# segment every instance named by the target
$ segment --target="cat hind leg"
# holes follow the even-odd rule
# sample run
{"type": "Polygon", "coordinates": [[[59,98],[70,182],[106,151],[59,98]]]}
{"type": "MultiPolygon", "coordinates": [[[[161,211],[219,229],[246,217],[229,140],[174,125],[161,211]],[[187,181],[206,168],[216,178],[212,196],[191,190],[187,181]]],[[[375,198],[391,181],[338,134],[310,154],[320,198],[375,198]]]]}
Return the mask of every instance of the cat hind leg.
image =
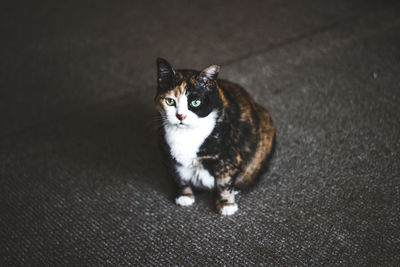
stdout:
{"type": "Polygon", "coordinates": [[[222,179],[218,179],[217,182],[217,197],[216,206],[219,213],[226,216],[232,215],[238,211],[238,206],[235,202],[235,198],[236,192],[234,189],[233,185],[232,180],[231,178],[224,178],[222,179]]]}

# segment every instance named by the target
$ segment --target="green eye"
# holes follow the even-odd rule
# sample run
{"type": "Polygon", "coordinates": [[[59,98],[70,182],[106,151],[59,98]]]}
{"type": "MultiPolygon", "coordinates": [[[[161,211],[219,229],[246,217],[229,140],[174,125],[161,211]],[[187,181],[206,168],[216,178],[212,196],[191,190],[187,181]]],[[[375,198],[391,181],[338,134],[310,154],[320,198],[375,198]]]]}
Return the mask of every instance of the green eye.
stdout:
{"type": "Polygon", "coordinates": [[[174,106],[175,104],[175,100],[171,98],[165,98],[165,100],[166,104],[170,106],[174,106]]]}
{"type": "Polygon", "coordinates": [[[191,106],[193,107],[197,107],[200,106],[201,102],[200,100],[194,100],[191,102],[191,106]]]}

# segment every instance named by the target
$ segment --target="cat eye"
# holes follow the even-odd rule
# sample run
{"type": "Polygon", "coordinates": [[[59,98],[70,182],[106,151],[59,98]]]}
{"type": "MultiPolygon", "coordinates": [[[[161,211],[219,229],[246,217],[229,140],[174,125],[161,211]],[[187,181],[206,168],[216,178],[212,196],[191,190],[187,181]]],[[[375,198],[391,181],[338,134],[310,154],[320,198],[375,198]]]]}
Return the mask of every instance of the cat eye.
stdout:
{"type": "Polygon", "coordinates": [[[175,100],[171,98],[165,98],[165,100],[166,104],[170,106],[174,106],[175,104],[175,100]]]}
{"type": "Polygon", "coordinates": [[[194,100],[191,102],[191,106],[193,107],[197,107],[200,106],[201,102],[201,101],[197,99],[198,100],[194,100]]]}

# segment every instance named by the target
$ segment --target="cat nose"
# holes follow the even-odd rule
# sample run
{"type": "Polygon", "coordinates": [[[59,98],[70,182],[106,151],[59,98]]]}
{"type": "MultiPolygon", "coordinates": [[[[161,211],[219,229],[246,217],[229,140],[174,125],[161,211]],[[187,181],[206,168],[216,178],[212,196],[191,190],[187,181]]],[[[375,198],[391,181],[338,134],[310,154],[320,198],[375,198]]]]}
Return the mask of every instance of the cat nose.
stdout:
{"type": "Polygon", "coordinates": [[[184,120],[186,117],[186,116],[182,114],[178,114],[177,112],[176,116],[180,121],[184,120]]]}

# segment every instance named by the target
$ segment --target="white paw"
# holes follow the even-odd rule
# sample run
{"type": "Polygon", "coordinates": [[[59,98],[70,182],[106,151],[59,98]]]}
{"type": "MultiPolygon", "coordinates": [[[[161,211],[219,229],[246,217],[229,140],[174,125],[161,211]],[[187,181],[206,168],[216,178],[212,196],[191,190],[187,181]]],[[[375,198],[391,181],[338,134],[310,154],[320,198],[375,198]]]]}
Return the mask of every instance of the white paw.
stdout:
{"type": "Polygon", "coordinates": [[[220,210],[221,215],[230,216],[228,215],[232,215],[238,210],[238,206],[236,203],[233,205],[227,205],[223,207],[222,206],[221,212],[220,210]]]}
{"type": "Polygon", "coordinates": [[[175,201],[177,205],[184,206],[188,206],[192,205],[195,201],[194,197],[182,196],[181,196],[177,198],[176,197],[175,201]]]}

